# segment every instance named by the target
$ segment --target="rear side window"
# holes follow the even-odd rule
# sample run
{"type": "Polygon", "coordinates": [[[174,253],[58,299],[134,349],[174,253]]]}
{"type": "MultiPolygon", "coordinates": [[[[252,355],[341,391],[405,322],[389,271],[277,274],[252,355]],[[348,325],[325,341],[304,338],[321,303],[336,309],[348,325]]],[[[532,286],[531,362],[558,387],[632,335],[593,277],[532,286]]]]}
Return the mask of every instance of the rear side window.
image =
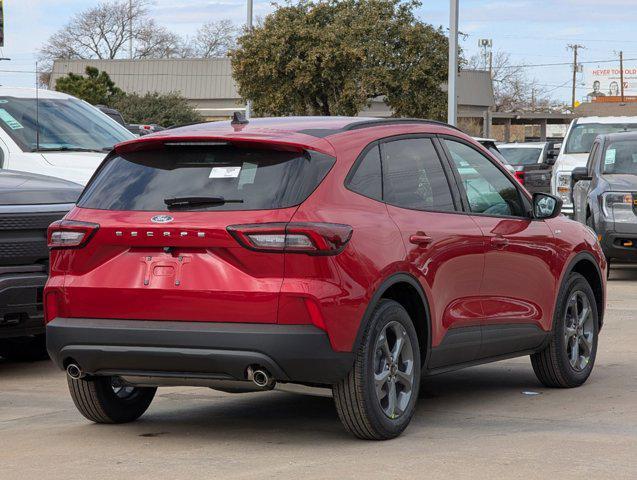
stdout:
{"type": "Polygon", "coordinates": [[[159,150],[132,152],[110,158],[86,189],[78,203],[79,207],[108,210],[158,211],[179,210],[216,211],[227,210],[255,210],[284,208],[297,205],[306,199],[322,181],[334,163],[334,158],[317,152],[291,152],[261,149],[247,149],[230,146],[214,146],[206,147],[174,146],[159,150]]]}
{"type": "Polygon", "coordinates": [[[414,138],[393,141],[382,144],[383,160],[383,174],[384,198],[387,203],[400,207],[419,210],[428,210],[451,211],[455,210],[452,194],[439,157],[430,138],[414,138]]]}
{"type": "Polygon", "coordinates": [[[353,175],[349,181],[348,186],[351,190],[370,198],[378,200],[382,200],[382,177],[380,153],[378,145],[374,145],[361,160],[353,175]]]}

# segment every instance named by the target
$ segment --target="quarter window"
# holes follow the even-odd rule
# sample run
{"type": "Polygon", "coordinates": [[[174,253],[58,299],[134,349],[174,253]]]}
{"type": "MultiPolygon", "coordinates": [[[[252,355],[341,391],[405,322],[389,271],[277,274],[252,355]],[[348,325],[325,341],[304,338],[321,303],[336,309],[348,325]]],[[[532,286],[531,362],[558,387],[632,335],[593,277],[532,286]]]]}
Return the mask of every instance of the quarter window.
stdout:
{"type": "Polygon", "coordinates": [[[357,167],[354,174],[351,178],[348,185],[350,189],[365,196],[378,200],[382,200],[382,178],[380,154],[378,145],[375,145],[368,151],[357,167]]]}
{"type": "Polygon", "coordinates": [[[382,144],[382,152],[384,199],[387,203],[400,207],[421,210],[453,211],[455,208],[448,181],[437,153],[430,138],[413,138],[393,141],[382,144]]]}
{"type": "Polygon", "coordinates": [[[460,142],[444,140],[460,176],[467,195],[471,212],[495,216],[525,216],[522,200],[518,190],[509,178],[486,157],[474,149],[460,142]]]}

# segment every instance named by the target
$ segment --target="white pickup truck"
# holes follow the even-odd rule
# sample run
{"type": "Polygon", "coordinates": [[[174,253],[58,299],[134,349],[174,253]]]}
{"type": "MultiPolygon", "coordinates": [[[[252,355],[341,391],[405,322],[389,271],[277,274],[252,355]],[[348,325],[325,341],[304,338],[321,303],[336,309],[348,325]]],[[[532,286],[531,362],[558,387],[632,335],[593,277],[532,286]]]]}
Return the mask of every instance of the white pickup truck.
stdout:
{"type": "Polygon", "coordinates": [[[114,144],[134,138],[132,133],[96,108],[85,102],[69,95],[58,92],[46,90],[36,90],[32,88],[22,88],[0,87],[0,168],[34,173],[60,178],[85,185],[114,144]]]}
{"type": "Polygon", "coordinates": [[[567,132],[557,159],[553,167],[553,172],[551,180],[551,193],[560,197],[563,201],[562,212],[569,216],[573,216],[573,202],[571,174],[574,168],[585,166],[594,141],[598,135],[632,130],[637,130],[637,117],[621,116],[623,117],[581,117],[572,121],[567,132]]]}

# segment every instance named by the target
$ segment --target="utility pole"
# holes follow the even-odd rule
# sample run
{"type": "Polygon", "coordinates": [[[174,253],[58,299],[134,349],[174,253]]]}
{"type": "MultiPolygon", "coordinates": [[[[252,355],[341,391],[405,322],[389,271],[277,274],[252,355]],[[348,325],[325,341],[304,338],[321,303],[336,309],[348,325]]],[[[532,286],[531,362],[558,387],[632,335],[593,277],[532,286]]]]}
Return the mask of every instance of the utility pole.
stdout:
{"type": "Polygon", "coordinates": [[[569,49],[572,49],[574,53],[573,67],[572,86],[572,109],[575,110],[576,96],[576,85],[578,69],[579,68],[578,63],[578,49],[586,47],[578,44],[570,44],[566,47],[569,49]]]}
{"type": "Polygon", "coordinates": [[[459,0],[450,0],[450,16],[449,39],[448,80],[448,123],[456,127],[457,121],[457,103],[456,82],[458,74],[458,29],[459,7],[459,0]]]}
{"type": "Polygon", "coordinates": [[[620,67],[620,82],[621,102],[623,103],[625,102],[624,87],[624,77],[623,56],[623,51],[619,51],[620,67]]]}
{"type": "MultiPolygon", "coordinates": [[[[253,24],[253,0],[247,0],[247,14],[246,29],[248,32],[252,30],[253,24]]],[[[246,102],[245,118],[250,119],[252,112],[252,101],[248,98],[246,102]]]]}
{"type": "Polygon", "coordinates": [[[133,60],[133,0],[129,0],[129,59],[133,60]]]}

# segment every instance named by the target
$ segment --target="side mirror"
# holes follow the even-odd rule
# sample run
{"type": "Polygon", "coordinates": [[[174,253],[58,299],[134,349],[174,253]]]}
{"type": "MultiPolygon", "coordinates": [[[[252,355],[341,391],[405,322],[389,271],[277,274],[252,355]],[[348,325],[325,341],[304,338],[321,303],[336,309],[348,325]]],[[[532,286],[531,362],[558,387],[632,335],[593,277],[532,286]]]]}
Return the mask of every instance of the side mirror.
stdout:
{"type": "Polygon", "coordinates": [[[533,196],[533,214],[535,219],[548,219],[556,217],[560,214],[563,202],[560,198],[546,193],[535,193],[533,196]]]}
{"type": "Polygon", "coordinates": [[[574,184],[580,181],[591,180],[591,176],[589,174],[587,167],[577,167],[572,171],[571,175],[572,183],[574,184]]]}

